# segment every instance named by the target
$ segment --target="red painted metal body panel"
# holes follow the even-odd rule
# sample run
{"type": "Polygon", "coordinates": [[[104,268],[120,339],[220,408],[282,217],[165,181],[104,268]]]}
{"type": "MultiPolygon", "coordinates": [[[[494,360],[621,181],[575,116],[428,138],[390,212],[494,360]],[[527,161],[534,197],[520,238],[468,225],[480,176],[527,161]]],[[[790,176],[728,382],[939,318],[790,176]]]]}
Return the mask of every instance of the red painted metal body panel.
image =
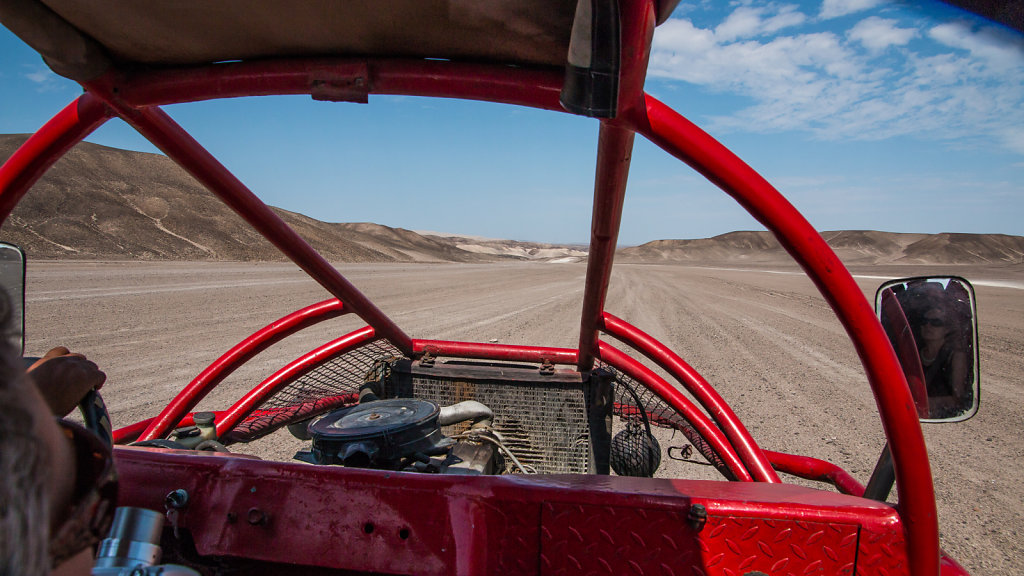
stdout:
{"type": "Polygon", "coordinates": [[[241,365],[279,341],[299,331],[328,319],[337,317],[345,313],[343,305],[338,299],[329,299],[294,312],[270,324],[248,337],[223,355],[205,369],[170,402],[138,438],[144,440],[166,437],[184,414],[193,408],[216,386],[241,365]]]}
{"type": "Polygon", "coordinates": [[[752,518],[719,512],[709,517],[699,533],[689,525],[687,509],[649,508],[621,505],[585,505],[547,502],[543,506],[542,535],[542,574],[559,575],[594,574],[641,574],[702,576],[735,575],[759,572],[766,574],[853,574],[857,551],[858,525],[838,522],[752,518]]]}
{"type": "Polygon", "coordinates": [[[72,102],[59,112],[15,151],[0,168],[0,226],[4,223],[14,208],[31,186],[67,151],[111,117],[112,112],[99,98],[87,93],[72,102]]]}
{"type": "Polygon", "coordinates": [[[601,327],[605,332],[629,345],[656,363],[679,381],[700,402],[724,433],[740,458],[757,481],[772,482],[780,481],[772,468],[771,464],[752,437],[725,401],[699,373],[668,348],[644,332],[605,311],[602,317],[601,327]]]}
{"type": "Polygon", "coordinates": [[[348,351],[377,339],[374,328],[367,326],[328,343],[295,360],[279,370],[251,390],[226,411],[216,422],[217,435],[219,437],[235,428],[242,420],[277,392],[307,372],[348,351]]]}
{"type": "Polygon", "coordinates": [[[645,385],[677,411],[704,437],[719,456],[738,481],[753,481],[752,477],[720,429],[687,398],[671,385],[645,366],[604,342],[599,342],[599,358],[605,362],[645,385]]]}
{"type": "Polygon", "coordinates": [[[883,426],[894,455],[894,465],[913,572],[920,575],[935,575],[939,568],[938,525],[934,489],[923,436],[913,400],[891,345],[860,288],[838,258],[813,227],[763,178],[718,142],[684,118],[652,97],[647,96],[646,116],[635,118],[638,131],[670,153],[684,161],[732,196],[775,235],[781,244],[803,268],[833,309],[852,340],[866,372],[879,409],[883,426]]]}
{"type": "Polygon", "coordinates": [[[123,486],[122,503],[161,510],[165,494],[179,488],[189,492],[190,504],[179,516],[179,527],[189,531],[201,556],[250,557],[279,562],[372,572],[430,574],[577,574],[576,564],[595,567],[596,573],[689,574],[726,575],[758,570],[773,574],[843,574],[866,546],[856,538],[860,532],[885,541],[887,567],[906,567],[899,517],[893,507],[870,500],[783,484],[647,479],[592,476],[513,476],[467,477],[377,471],[272,462],[220,456],[188,456],[165,450],[120,447],[116,451],[123,486]],[[687,518],[694,503],[704,505],[709,519],[700,531],[691,527],[687,518]]]}

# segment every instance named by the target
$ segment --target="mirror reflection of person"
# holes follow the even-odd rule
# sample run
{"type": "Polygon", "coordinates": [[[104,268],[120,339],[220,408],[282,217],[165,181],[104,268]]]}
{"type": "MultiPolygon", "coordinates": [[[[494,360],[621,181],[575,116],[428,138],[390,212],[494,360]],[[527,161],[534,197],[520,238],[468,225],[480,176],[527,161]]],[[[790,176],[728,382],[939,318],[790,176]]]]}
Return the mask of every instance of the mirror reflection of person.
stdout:
{"type": "Polygon", "coordinates": [[[933,306],[926,311],[921,318],[918,346],[928,394],[929,416],[933,418],[942,418],[955,415],[962,409],[962,399],[969,396],[967,376],[967,358],[960,335],[960,329],[956,321],[945,307],[933,306]]]}

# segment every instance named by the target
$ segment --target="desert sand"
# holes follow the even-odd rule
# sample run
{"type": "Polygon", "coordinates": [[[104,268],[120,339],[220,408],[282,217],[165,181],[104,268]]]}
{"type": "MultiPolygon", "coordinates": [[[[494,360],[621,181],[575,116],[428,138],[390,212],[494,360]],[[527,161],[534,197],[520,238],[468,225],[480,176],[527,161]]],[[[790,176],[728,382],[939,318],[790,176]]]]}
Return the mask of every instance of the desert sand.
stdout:
{"type": "MultiPolygon", "coordinates": [[[[884,441],[873,399],[850,341],[813,285],[794,267],[619,265],[611,283],[607,309],[661,339],[695,367],[721,392],[764,448],[814,456],[835,462],[866,483],[884,441]]],[[[28,265],[27,355],[39,355],[57,344],[85,353],[109,374],[103,391],[116,427],[153,415],[196,374],[242,338],[288,312],[329,296],[290,264],[36,262],[28,265]]],[[[981,413],[966,423],[924,426],[935,479],[943,546],[975,575],[1024,574],[1024,488],[1013,478],[1024,456],[1024,411],[1020,399],[1024,375],[1024,266],[944,269],[975,279],[979,306],[982,398],[981,413]]],[[[413,337],[576,347],[585,270],[584,264],[518,264],[344,265],[340,269],[413,337]]],[[[328,340],[361,325],[357,318],[345,317],[308,330],[262,354],[234,374],[202,403],[201,408],[222,409],[286,362],[328,340]]],[[[870,298],[882,278],[936,272],[918,268],[876,267],[853,270],[870,298]]],[[[287,459],[300,444],[284,433],[238,449],[287,459]]],[[[708,468],[693,466],[677,469],[680,476],[704,477],[708,468]]]]}

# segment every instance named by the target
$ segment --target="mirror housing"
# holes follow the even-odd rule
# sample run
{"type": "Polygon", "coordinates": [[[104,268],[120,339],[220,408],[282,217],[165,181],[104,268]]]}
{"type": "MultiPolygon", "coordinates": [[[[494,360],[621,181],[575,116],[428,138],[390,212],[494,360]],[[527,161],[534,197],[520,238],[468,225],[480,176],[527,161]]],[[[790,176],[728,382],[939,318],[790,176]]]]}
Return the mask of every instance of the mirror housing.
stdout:
{"type": "Polygon", "coordinates": [[[24,305],[26,260],[24,251],[18,246],[4,242],[0,242],[0,289],[5,293],[0,295],[0,319],[3,323],[3,336],[14,349],[23,355],[24,349],[24,305]]]}
{"type": "Polygon", "coordinates": [[[976,414],[980,403],[979,363],[976,304],[973,288],[967,280],[954,276],[908,278],[885,282],[876,292],[875,309],[901,364],[922,422],[956,422],[965,420],[976,414]]]}

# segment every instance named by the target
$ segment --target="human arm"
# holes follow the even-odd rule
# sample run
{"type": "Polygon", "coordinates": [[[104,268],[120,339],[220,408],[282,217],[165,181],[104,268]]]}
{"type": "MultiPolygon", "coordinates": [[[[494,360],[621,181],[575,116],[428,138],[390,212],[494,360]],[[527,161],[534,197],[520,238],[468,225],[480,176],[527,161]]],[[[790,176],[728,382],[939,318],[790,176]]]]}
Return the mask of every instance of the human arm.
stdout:
{"type": "Polygon", "coordinates": [[[65,416],[73,410],[89,390],[99,389],[105,381],[106,376],[95,363],[88,360],[84,355],[72,353],[65,347],[57,347],[52,349],[28,368],[27,372],[55,416],[65,416]]]}

